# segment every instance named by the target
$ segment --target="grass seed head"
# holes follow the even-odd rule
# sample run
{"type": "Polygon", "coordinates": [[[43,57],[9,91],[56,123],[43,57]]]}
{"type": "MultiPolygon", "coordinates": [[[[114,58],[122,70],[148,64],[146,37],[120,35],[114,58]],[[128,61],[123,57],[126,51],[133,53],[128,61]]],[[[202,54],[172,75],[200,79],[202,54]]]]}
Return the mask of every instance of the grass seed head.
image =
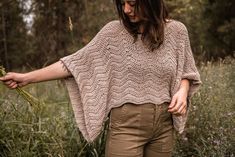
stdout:
{"type": "MultiPolygon", "coordinates": [[[[40,103],[40,101],[36,98],[26,91],[22,89],[19,87],[17,87],[16,90],[20,96],[21,95],[31,106],[38,106],[40,103]]],[[[2,66],[0,66],[0,77],[4,76],[5,74],[6,76],[6,72],[4,67],[2,66]]]]}
{"type": "Polygon", "coordinates": [[[5,75],[6,75],[5,68],[2,66],[0,66],[0,75],[1,77],[5,75]]]}

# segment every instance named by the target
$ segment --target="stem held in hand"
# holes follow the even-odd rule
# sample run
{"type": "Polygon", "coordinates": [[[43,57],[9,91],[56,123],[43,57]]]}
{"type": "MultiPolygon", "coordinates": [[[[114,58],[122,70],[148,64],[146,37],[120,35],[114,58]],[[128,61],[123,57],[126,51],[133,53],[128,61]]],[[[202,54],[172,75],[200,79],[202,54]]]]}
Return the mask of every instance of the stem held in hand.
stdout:
{"type": "MultiPolygon", "coordinates": [[[[31,106],[36,106],[34,105],[38,106],[40,102],[39,101],[39,100],[24,90],[19,87],[17,87],[16,90],[20,96],[21,95],[31,106]]],[[[6,72],[4,67],[2,66],[0,66],[0,75],[1,77],[7,74],[6,73],[6,72]]]]}

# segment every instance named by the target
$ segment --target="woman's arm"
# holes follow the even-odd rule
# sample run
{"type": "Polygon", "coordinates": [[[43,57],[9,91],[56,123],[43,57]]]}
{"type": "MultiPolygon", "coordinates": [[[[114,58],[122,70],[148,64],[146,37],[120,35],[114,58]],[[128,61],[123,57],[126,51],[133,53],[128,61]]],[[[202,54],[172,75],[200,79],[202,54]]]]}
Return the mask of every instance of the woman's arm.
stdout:
{"type": "Polygon", "coordinates": [[[186,113],[187,109],[187,100],[190,83],[189,80],[185,79],[182,79],[181,82],[180,88],[173,97],[170,104],[168,108],[170,109],[168,111],[172,113],[173,114],[178,115],[182,115],[186,113]]]}
{"type": "Polygon", "coordinates": [[[44,68],[36,70],[31,72],[25,73],[18,73],[10,72],[5,75],[6,76],[0,77],[0,81],[3,81],[6,86],[13,89],[17,87],[21,87],[31,83],[53,80],[67,77],[71,76],[70,72],[66,69],[61,61],[59,61],[55,63],[44,68]]]}

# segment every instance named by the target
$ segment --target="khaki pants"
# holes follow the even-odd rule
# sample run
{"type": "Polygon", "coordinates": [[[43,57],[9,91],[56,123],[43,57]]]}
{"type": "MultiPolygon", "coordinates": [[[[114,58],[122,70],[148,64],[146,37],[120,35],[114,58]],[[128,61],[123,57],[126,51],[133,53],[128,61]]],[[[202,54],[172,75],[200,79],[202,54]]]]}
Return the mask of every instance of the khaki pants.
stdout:
{"type": "Polygon", "coordinates": [[[169,103],[164,103],[160,105],[155,105],[150,103],[140,104],[140,105],[129,103],[127,103],[122,106],[117,108],[112,108],[110,115],[110,122],[106,144],[106,151],[105,156],[108,157],[170,157],[172,153],[173,145],[173,127],[171,114],[167,110],[169,103]]]}

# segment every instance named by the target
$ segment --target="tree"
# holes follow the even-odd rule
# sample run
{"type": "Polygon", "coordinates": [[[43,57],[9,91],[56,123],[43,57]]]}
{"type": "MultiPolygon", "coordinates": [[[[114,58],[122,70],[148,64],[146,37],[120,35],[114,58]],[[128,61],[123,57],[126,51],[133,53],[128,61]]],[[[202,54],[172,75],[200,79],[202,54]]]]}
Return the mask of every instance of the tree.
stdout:
{"type": "Polygon", "coordinates": [[[235,1],[225,0],[205,0],[205,8],[203,13],[203,17],[207,22],[207,35],[206,40],[207,40],[206,44],[207,50],[210,55],[208,56],[212,56],[212,58],[224,57],[228,55],[234,56],[235,52],[235,43],[234,45],[235,37],[235,14],[234,10],[235,6],[235,1]]]}
{"type": "Polygon", "coordinates": [[[23,54],[27,49],[27,33],[26,26],[23,20],[22,13],[23,15],[23,10],[20,6],[18,1],[1,0],[0,5],[0,14],[1,12],[0,21],[0,35],[1,33],[0,40],[0,58],[1,56],[0,64],[4,66],[8,69],[19,67],[23,65],[26,59],[23,54]]]}
{"type": "Polygon", "coordinates": [[[32,49],[30,54],[28,55],[30,59],[30,64],[37,67],[41,67],[43,65],[49,64],[68,53],[69,46],[71,45],[71,34],[68,28],[68,21],[69,17],[76,19],[79,19],[80,14],[79,9],[81,5],[79,1],[75,1],[60,0],[56,1],[46,0],[40,1],[33,1],[32,7],[32,11],[34,15],[34,22],[32,32],[33,39],[32,44],[32,49]],[[74,11],[74,15],[69,15],[70,10],[74,11]],[[75,10],[79,10],[76,13],[75,10]]]}
{"type": "Polygon", "coordinates": [[[166,0],[172,17],[181,21],[187,26],[191,40],[192,49],[197,59],[201,61],[206,61],[214,59],[222,58],[228,55],[234,56],[235,46],[234,42],[235,40],[235,12],[233,11],[235,6],[235,1],[223,0],[201,0],[197,1],[191,0],[166,0]]]}

